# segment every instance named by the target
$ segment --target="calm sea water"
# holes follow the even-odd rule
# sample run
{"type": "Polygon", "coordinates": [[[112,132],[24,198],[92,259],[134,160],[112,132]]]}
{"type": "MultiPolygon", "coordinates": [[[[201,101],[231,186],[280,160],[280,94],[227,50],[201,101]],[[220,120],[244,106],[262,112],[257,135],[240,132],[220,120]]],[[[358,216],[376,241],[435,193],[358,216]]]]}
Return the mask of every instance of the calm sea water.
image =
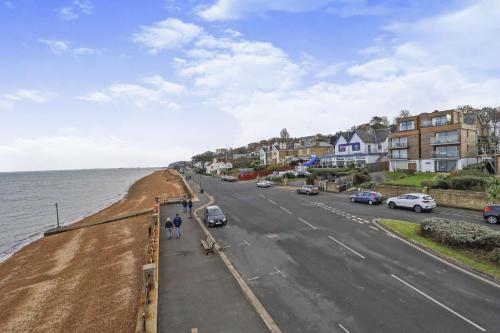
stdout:
{"type": "Polygon", "coordinates": [[[151,173],[156,169],[134,168],[136,169],[108,169],[28,172],[0,173],[0,262],[4,260],[17,250],[42,236],[43,231],[57,224],[54,202],[58,202],[60,225],[66,225],[76,222],[82,218],[98,211],[121,198],[126,194],[129,187],[137,180],[151,173]]]}

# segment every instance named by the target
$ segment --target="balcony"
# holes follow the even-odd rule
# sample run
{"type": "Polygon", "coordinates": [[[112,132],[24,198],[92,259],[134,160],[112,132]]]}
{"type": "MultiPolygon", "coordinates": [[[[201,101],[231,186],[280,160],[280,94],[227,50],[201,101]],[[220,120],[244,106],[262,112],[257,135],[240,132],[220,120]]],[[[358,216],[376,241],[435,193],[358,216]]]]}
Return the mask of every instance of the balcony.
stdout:
{"type": "Polygon", "coordinates": [[[394,160],[408,160],[408,157],[407,156],[395,155],[391,155],[390,154],[389,159],[394,160]]]}
{"type": "Polygon", "coordinates": [[[392,142],[390,148],[393,149],[397,149],[406,148],[408,147],[408,143],[406,142],[392,142]]]}
{"type": "Polygon", "coordinates": [[[460,137],[458,136],[455,136],[451,137],[445,137],[439,138],[435,137],[431,137],[430,142],[431,145],[445,145],[456,144],[460,144],[460,137]]]}
{"type": "Polygon", "coordinates": [[[432,154],[432,158],[435,159],[458,159],[459,157],[459,152],[443,152],[433,151],[432,154]]]}
{"type": "Polygon", "coordinates": [[[447,125],[452,124],[451,120],[441,120],[433,122],[430,120],[421,120],[420,127],[423,128],[434,127],[447,125]]]}

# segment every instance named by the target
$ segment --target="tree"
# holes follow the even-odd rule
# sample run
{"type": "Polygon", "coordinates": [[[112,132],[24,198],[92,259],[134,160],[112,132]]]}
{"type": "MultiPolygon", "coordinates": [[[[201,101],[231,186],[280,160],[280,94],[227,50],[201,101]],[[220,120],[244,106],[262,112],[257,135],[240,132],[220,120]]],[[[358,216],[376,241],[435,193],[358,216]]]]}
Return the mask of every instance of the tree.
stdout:
{"type": "Polygon", "coordinates": [[[371,128],[372,129],[378,129],[387,127],[389,124],[387,117],[383,116],[375,116],[370,120],[369,125],[371,128]]]}
{"type": "Polygon", "coordinates": [[[407,118],[405,117],[410,117],[411,115],[410,111],[406,109],[401,109],[397,117],[396,118],[396,119],[407,118]]]}
{"type": "Polygon", "coordinates": [[[486,190],[486,194],[487,198],[491,200],[494,203],[500,201],[500,176],[495,176],[497,177],[492,177],[488,179],[488,186],[486,190]]]}
{"type": "Polygon", "coordinates": [[[290,137],[288,132],[286,128],[283,128],[280,133],[280,137],[286,141],[290,138],[288,137],[290,137]]]}
{"type": "Polygon", "coordinates": [[[472,106],[468,105],[461,105],[456,108],[458,111],[462,111],[464,114],[476,111],[472,106]]]}

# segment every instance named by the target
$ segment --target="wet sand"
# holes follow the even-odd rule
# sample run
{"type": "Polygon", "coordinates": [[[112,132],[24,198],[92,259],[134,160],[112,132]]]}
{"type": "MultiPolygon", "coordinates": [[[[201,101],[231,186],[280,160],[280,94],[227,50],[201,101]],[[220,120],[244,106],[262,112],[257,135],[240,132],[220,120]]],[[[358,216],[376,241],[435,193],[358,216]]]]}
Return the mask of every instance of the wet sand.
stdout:
{"type": "MultiPolygon", "coordinates": [[[[147,245],[148,227],[152,219],[151,214],[147,214],[131,218],[100,225],[75,230],[43,238],[27,246],[0,265],[0,327],[3,332],[134,332],[142,282],[142,271],[147,245]]],[[[152,207],[154,196],[179,197],[186,194],[184,184],[176,172],[168,169],[158,171],[141,179],[131,186],[126,197],[105,209],[78,222],[84,224],[109,218],[129,212],[152,207]]]]}

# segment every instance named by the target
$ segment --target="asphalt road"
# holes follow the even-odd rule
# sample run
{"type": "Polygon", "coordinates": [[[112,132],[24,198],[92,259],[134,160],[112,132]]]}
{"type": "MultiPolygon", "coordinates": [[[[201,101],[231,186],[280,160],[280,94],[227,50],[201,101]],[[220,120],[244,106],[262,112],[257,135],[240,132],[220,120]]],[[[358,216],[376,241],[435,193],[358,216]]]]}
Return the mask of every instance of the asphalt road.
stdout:
{"type": "Polygon", "coordinates": [[[283,332],[500,332],[500,288],[474,278],[418,251],[378,229],[370,222],[373,217],[385,217],[417,221],[426,216],[460,216],[462,220],[477,221],[477,214],[471,211],[447,209],[437,209],[435,213],[419,214],[408,211],[390,210],[382,206],[351,204],[345,196],[324,194],[309,197],[278,188],[258,189],[255,184],[246,182],[229,183],[203,176],[203,187],[227,213],[228,226],[213,229],[213,234],[235,266],[251,287],[283,332]]]}

